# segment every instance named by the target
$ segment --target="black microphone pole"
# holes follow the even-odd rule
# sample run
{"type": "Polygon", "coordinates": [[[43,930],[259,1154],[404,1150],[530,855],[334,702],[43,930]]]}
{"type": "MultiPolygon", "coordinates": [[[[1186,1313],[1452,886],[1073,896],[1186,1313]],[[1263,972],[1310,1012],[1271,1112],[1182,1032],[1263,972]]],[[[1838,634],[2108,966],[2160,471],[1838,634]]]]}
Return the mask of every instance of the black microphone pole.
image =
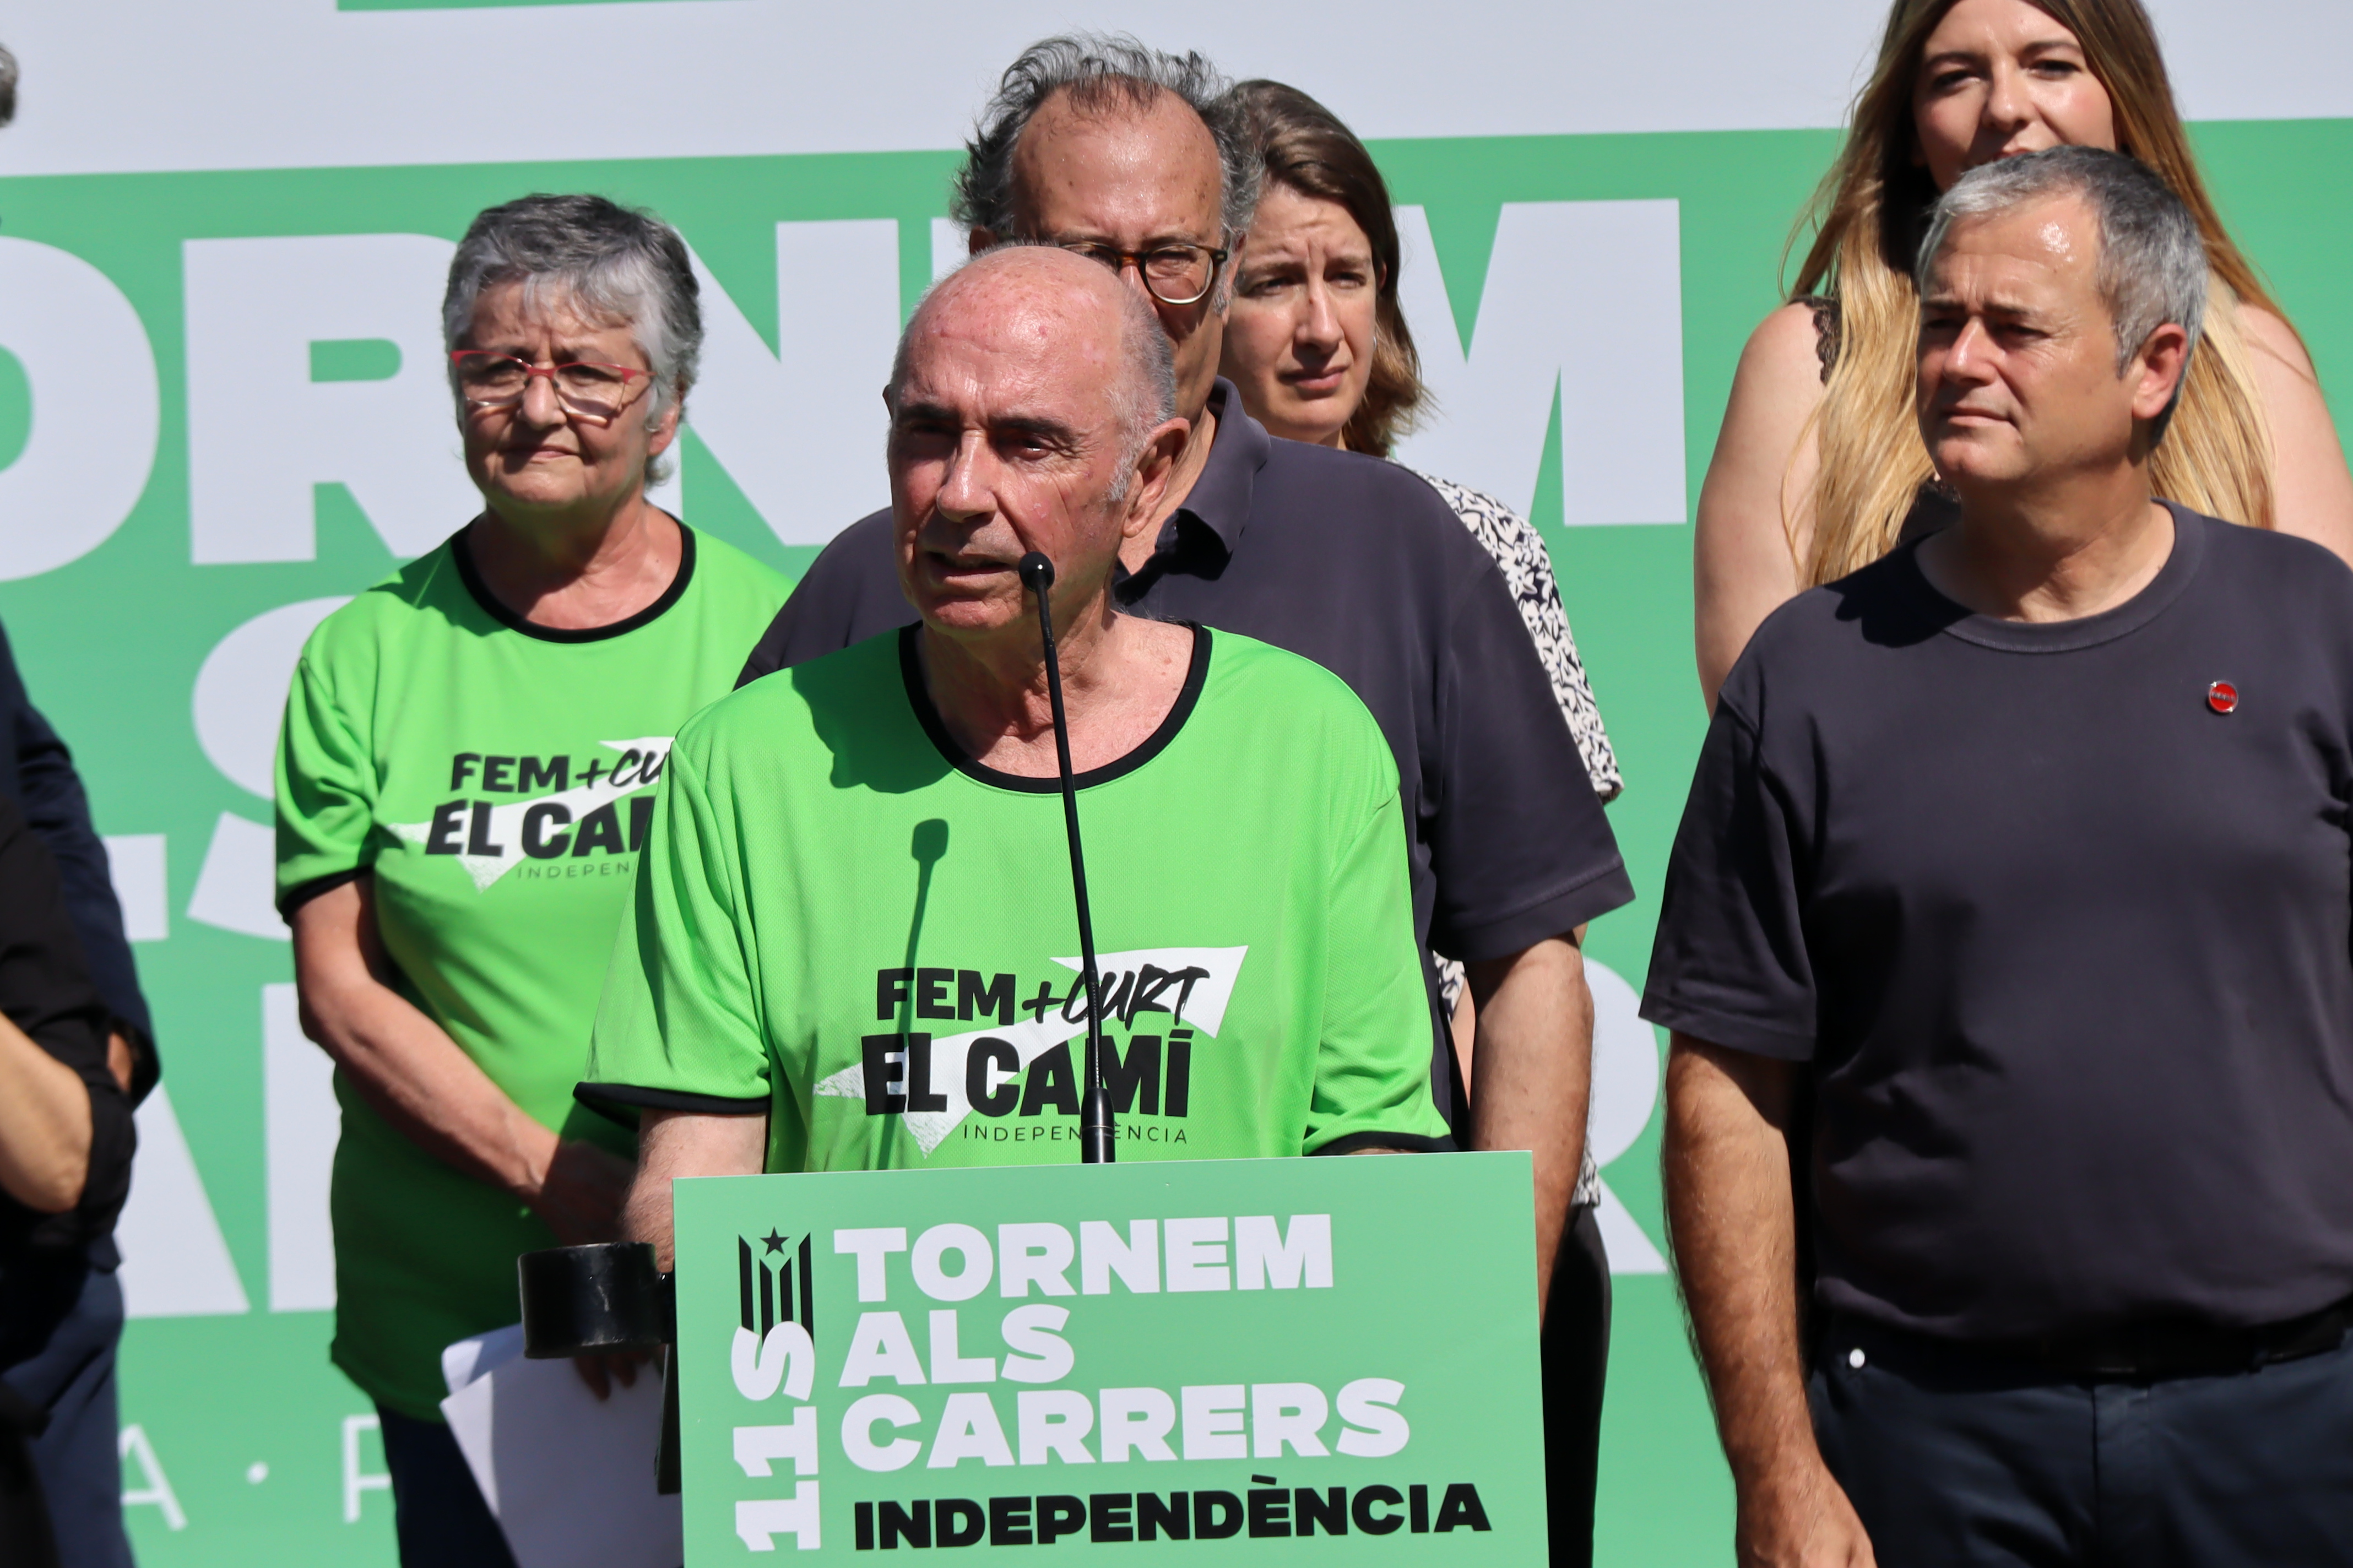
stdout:
{"type": "Polygon", "coordinates": [[[1088,1011],[1082,1075],[1082,1087],[1080,1122],[1080,1156],[1082,1163],[1108,1163],[1115,1161],[1116,1130],[1102,1073],[1101,993],[1083,860],[1071,747],[1048,592],[1056,578],[1052,562],[1041,552],[1030,552],[1019,561],[1019,576],[1037,599],[1068,839],[1088,1011]]]}

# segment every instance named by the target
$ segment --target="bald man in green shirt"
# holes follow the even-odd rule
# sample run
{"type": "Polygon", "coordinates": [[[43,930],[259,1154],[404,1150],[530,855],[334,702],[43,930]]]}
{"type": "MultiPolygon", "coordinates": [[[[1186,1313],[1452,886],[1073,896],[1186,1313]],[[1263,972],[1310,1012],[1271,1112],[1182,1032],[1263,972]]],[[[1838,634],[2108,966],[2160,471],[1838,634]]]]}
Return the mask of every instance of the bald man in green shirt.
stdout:
{"type": "Polygon", "coordinates": [[[1119,614],[1106,592],[1121,544],[1147,526],[1183,440],[1166,341],[1134,292],[1100,265],[1051,247],[1009,247],[986,254],[935,289],[908,325],[890,385],[890,466],[901,582],[922,623],[751,683],[680,732],[598,1020],[584,1100],[642,1115],[638,1173],[624,1223],[669,1257],[672,1177],[731,1173],[1075,1161],[1079,1086],[1072,1061],[1087,1024],[1039,626],[1015,566],[1031,550],[1049,555],[1080,807],[1092,851],[1108,1085],[1120,1122],[1119,1159],[1228,1158],[1449,1147],[1428,1087],[1428,1010],[1411,921],[1396,765],[1376,722],[1342,682],[1313,663],[1239,636],[1119,614]]]}

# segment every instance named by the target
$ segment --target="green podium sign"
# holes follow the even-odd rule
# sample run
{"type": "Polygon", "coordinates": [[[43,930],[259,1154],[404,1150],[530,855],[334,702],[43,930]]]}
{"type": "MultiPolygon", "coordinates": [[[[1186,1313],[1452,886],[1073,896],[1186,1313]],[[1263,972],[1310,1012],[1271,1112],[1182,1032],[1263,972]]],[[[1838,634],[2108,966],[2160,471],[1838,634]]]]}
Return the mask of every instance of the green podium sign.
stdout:
{"type": "Polygon", "coordinates": [[[702,1568],[781,1550],[852,1554],[973,1547],[1075,1554],[1172,1542],[1187,1558],[1514,1564],[1542,1563],[1546,1539],[1529,1157],[1502,1153],[1019,1167],[702,1179],[677,1183],[678,1340],[686,1563],[702,1568]]]}

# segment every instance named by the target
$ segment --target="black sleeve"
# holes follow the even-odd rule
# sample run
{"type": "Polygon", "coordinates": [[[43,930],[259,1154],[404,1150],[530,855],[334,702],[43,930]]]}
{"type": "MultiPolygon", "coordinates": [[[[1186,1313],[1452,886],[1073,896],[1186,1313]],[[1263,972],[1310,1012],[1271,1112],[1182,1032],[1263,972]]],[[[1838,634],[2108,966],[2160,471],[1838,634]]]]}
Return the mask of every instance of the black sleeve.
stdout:
{"type": "Polygon", "coordinates": [[[1641,1016],[1720,1047],[1796,1062],[1812,1058],[1817,1041],[1817,992],[1805,930],[1800,882],[1803,787],[1773,776],[1757,728],[1738,711],[1727,690],[1707,732],[1686,809],[1672,851],[1641,1016]]]}
{"type": "Polygon", "coordinates": [[[114,1020],[133,1041],[134,1100],[142,1098],[160,1076],[151,1015],[142,991],[103,843],[95,831],[87,796],[66,744],[29,700],[4,634],[0,630],[0,714],[5,714],[16,799],[25,819],[54,860],[62,886],[65,907],[100,993],[114,1020]]]}
{"type": "Polygon", "coordinates": [[[135,1136],[131,1103],[112,1079],[106,1062],[107,1008],[92,982],[66,910],[56,864],[14,806],[0,801],[0,1011],[36,1044],[74,1070],[88,1089],[92,1111],[92,1139],[82,1201],[75,1210],[58,1215],[38,1215],[0,1196],[0,1222],[14,1241],[45,1249],[79,1249],[109,1235],[128,1192],[135,1136]]]}
{"type": "MultiPolygon", "coordinates": [[[[1473,546],[1478,568],[1463,580],[1451,610],[1436,683],[1438,740],[1441,752],[1429,832],[1437,887],[1430,945],[1449,956],[1469,962],[1508,956],[1632,901],[1634,892],[1600,802],[1510,591],[1493,563],[1473,546]]],[[[1454,534],[1461,525],[1427,487],[1419,487],[1454,534]]]]}
{"type": "Polygon", "coordinates": [[[740,1100],[617,1083],[583,1082],[576,1084],[573,1094],[576,1102],[625,1127],[637,1127],[640,1112],[647,1108],[706,1115],[766,1115],[773,1108],[773,1096],[765,1095],[740,1100]]]}
{"type": "Polygon", "coordinates": [[[753,650],[736,683],[740,687],[766,675],[841,649],[918,618],[899,587],[890,512],[887,509],[860,520],[836,536],[814,562],[753,650]]]}

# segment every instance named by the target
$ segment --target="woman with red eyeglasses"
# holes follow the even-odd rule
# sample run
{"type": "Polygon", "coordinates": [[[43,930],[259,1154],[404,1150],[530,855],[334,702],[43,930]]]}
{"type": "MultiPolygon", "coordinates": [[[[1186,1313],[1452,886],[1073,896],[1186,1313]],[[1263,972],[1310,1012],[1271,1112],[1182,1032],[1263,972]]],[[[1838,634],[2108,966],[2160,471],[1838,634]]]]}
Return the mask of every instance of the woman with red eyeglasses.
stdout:
{"type": "MultiPolygon", "coordinates": [[[[290,697],[279,760],[278,901],[292,930],[303,1027],[334,1058],[343,1118],[332,1191],[339,1305],[332,1357],[378,1406],[403,1563],[512,1568],[507,1547],[441,1417],[444,1346],[517,1321],[516,1255],[554,1245],[612,1239],[631,1167],[631,1134],[575,1106],[595,1009],[672,737],[685,719],[726,691],[787,592],[781,577],[647,500],[676,436],[702,339],[696,283],[683,240],[656,218],[594,196],[541,196],[492,207],[476,218],[454,258],[443,314],[464,458],[485,507],[456,534],[325,620],[307,645],[290,697]]],[[[607,1368],[583,1367],[601,1393],[607,1368]]]]}

